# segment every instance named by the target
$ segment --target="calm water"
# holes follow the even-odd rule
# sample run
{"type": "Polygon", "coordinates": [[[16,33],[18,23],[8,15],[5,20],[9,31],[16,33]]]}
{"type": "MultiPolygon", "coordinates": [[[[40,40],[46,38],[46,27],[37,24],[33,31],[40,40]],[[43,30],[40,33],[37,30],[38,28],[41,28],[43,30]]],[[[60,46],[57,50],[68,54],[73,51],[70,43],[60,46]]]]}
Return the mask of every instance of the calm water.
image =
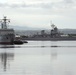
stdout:
{"type": "Polygon", "coordinates": [[[28,43],[27,44],[19,45],[0,45],[0,75],[76,75],[76,41],[28,41],[28,43]]]}

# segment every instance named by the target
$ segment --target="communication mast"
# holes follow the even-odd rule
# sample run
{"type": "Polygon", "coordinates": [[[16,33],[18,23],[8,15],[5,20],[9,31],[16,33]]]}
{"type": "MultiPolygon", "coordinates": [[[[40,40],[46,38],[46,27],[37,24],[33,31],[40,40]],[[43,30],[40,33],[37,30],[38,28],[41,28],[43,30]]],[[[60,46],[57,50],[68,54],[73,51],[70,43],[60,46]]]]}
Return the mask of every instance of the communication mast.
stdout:
{"type": "Polygon", "coordinates": [[[6,16],[5,15],[3,19],[0,19],[1,25],[1,29],[7,29],[7,23],[11,23],[10,22],[9,18],[8,20],[6,16]]]}
{"type": "Polygon", "coordinates": [[[51,25],[52,29],[56,28],[56,27],[52,22],[51,20],[51,25]]]}

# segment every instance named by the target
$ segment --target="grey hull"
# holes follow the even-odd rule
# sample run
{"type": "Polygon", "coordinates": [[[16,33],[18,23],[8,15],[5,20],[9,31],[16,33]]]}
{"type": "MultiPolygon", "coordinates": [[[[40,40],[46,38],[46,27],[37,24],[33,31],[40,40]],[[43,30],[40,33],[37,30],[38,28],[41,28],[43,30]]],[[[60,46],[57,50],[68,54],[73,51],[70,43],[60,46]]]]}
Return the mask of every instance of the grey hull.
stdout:
{"type": "Polygon", "coordinates": [[[27,38],[23,39],[26,40],[39,41],[75,41],[76,39],[76,37],[69,37],[65,38],[67,37],[63,37],[61,38],[27,38]]]}

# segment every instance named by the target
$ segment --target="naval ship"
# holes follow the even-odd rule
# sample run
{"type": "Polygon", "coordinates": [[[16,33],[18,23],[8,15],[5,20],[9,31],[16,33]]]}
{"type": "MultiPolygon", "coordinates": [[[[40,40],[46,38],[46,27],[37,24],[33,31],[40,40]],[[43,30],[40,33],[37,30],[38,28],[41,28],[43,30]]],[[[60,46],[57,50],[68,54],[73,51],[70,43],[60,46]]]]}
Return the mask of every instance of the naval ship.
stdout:
{"type": "Polygon", "coordinates": [[[0,19],[0,26],[1,24],[0,33],[0,44],[13,44],[15,35],[13,34],[15,34],[14,29],[8,28],[8,24],[10,23],[10,19],[7,19],[7,17],[5,15],[3,19],[0,19]]]}
{"type": "Polygon", "coordinates": [[[44,30],[42,30],[40,35],[39,33],[38,35],[38,33],[32,36],[29,36],[22,39],[28,40],[39,41],[76,41],[76,34],[69,34],[65,35],[64,33],[60,32],[56,25],[55,24],[51,24],[52,29],[51,29],[49,34],[44,32],[46,31],[44,30]]]}

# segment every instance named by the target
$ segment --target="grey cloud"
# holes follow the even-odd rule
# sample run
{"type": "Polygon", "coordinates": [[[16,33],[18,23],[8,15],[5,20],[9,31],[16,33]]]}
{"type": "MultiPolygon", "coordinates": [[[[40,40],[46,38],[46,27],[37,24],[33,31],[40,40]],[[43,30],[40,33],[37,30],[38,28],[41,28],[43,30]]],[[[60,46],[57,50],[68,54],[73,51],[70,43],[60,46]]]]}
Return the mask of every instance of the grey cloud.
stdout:
{"type": "Polygon", "coordinates": [[[0,3],[0,7],[4,7],[13,8],[24,8],[29,7],[38,8],[51,9],[56,8],[60,8],[73,7],[76,5],[76,2],[73,0],[62,0],[64,1],[57,2],[53,3],[55,2],[42,3],[32,4],[27,5],[26,3],[16,4],[12,4],[4,3],[0,3]]]}
{"type": "Polygon", "coordinates": [[[54,5],[54,3],[42,3],[41,2],[40,7],[45,8],[52,8],[54,5]]]}
{"type": "Polygon", "coordinates": [[[69,3],[74,3],[74,0],[64,0],[62,1],[68,4],[69,3]]]}
{"type": "Polygon", "coordinates": [[[39,8],[51,8],[52,7],[52,3],[43,3],[31,4],[27,5],[26,3],[16,4],[12,4],[4,3],[0,3],[0,7],[4,7],[13,8],[24,8],[28,7],[39,8]]]}
{"type": "Polygon", "coordinates": [[[5,7],[10,6],[6,3],[0,3],[0,7],[5,7]]]}
{"type": "Polygon", "coordinates": [[[16,4],[12,4],[4,3],[0,3],[0,7],[4,7],[13,8],[25,7],[29,7],[29,5],[24,4],[26,3],[16,4]]]}
{"type": "Polygon", "coordinates": [[[76,1],[72,0],[65,0],[58,2],[54,2],[42,3],[31,5],[29,5],[35,7],[40,8],[38,7],[46,9],[52,9],[50,10],[57,8],[55,9],[59,9],[62,8],[60,9],[67,8],[72,8],[76,6],[76,1]]]}
{"type": "Polygon", "coordinates": [[[76,1],[74,0],[64,0],[61,2],[62,6],[64,6],[66,8],[72,8],[76,6],[76,1]]]}

